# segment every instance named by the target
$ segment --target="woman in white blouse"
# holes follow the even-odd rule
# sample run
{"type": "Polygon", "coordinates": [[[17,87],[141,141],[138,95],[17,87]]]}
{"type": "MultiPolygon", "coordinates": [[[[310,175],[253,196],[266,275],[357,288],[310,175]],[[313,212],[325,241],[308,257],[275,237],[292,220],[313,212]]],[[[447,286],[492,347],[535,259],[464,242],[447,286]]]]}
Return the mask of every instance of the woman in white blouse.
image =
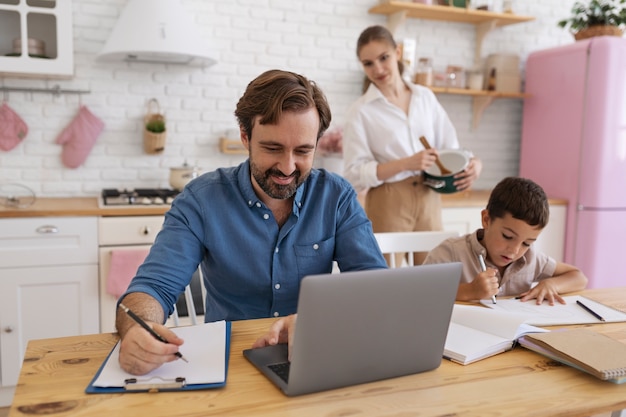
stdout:
{"type": "MultiPolygon", "coordinates": [[[[435,163],[438,149],[454,149],[459,147],[456,131],[445,111],[431,90],[403,79],[402,73],[401,50],[388,30],[381,26],[371,26],[362,32],[357,43],[357,55],[365,73],[364,93],[351,107],[347,116],[343,134],[345,177],[350,181],[357,191],[368,190],[365,202],[365,209],[373,225],[374,232],[387,232],[441,230],[441,199],[439,194],[423,184],[422,172],[435,163]],[[433,148],[427,151],[418,139],[423,135],[433,148]]],[[[482,169],[482,163],[474,156],[465,170],[455,175],[455,184],[458,190],[468,189],[478,177],[482,169]]],[[[418,254],[415,260],[418,265],[424,260],[425,254],[418,254]]]]}

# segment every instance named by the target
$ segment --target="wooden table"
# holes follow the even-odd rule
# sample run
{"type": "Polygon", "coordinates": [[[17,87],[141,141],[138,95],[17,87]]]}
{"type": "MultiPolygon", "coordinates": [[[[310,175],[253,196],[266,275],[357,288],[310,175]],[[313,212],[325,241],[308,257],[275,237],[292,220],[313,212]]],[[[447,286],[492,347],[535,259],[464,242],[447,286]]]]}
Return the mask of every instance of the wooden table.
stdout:
{"type": "MultiPolygon", "coordinates": [[[[222,389],[169,393],[85,394],[84,390],[117,340],[115,334],[102,334],[31,341],[28,346],[9,417],[40,415],[67,416],[273,416],[321,417],[350,416],[474,416],[478,417],[519,416],[587,416],[598,413],[626,409],[626,384],[618,385],[602,381],[572,368],[561,365],[520,347],[508,352],[465,366],[444,360],[439,368],[434,371],[291,398],[285,396],[243,358],[241,351],[266,331],[273,318],[232,323],[231,352],[227,385],[222,389]]],[[[590,290],[581,292],[587,296],[626,311],[626,286],[618,289],[590,290]]],[[[626,343],[626,323],[611,323],[589,326],[626,343]]]]}

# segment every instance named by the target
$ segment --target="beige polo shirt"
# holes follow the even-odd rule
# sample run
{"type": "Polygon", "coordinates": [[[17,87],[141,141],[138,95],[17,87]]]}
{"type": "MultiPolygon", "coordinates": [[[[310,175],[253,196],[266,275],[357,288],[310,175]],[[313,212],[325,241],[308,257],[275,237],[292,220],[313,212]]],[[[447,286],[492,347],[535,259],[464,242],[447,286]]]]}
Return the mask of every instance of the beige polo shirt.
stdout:
{"type": "MultiPolygon", "coordinates": [[[[500,289],[498,296],[514,296],[530,289],[533,282],[552,277],[556,268],[556,260],[549,256],[535,250],[532,244],[523,257],[512,263],[505,269],[504,276],[500,277],[500,289]]],[[[487,259],[486,249],[480,243],[477,237],[482,236],[483,229],[479,229],[473,233],[455,238],[450,238],[443,242],[431,251],[425,260],[423,264],[431,264],[451,262],[461,262],[463,265],[461,283],[471,283],[481,270],[477,255],[481,254],[487,259]]],[[[495,266],[486,261],[487,267],[495,268],[495,266]]]]}

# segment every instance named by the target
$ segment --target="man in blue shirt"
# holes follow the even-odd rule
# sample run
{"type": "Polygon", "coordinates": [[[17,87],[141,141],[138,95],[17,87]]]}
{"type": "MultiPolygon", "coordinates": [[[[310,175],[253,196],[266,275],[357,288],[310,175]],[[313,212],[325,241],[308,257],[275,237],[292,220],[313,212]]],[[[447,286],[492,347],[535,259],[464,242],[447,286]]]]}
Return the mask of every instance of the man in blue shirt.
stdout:
{"type": "Polygon", "coordinates": [[[178,359],[175,355],[183,341],[161,325],[172,312],[174,304],[200,263],[207,292],[205,321],[234,320],[293,315],[296,311],[300,281],[304,276],[331,272],[333,260],[342,271],[386,268],[386,264],[376,242],[371,226],[350,184],[340,176],[312,168],[317,141],[328,127],[331,119],[330,109],[322,92],[316,85],[300,75],[273,69],[262,74],[249,84],[235,111],[240,127],[242,142],[249,152],[249,160],[236,167],[224,168],[205,174],[189,183],[175,200],[148,256],[121,300],[169,342],[160,343],[118,308],[116,326],[122,338],[120,361],[121,367],[133,374],[144,374],[166,362],[178,359]]]}

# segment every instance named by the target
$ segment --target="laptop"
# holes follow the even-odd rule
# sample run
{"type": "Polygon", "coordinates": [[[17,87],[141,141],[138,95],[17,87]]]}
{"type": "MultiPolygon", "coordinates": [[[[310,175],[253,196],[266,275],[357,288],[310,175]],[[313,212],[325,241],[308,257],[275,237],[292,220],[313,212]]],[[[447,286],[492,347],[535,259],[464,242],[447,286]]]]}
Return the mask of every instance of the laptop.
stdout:
{"type": "Polygon", "coordinates": [[[433,370],[441,364],[449,324],[461,274],[461,263],[446,263],[387,269],[347,272],[339,274],[312,275],[302,279],[299,296],[297,325],[292,350],[292,362],[287,361],[288,348],[286,344],[243,350],[245,357],[288,396],[293,396],[433,370]]]}

